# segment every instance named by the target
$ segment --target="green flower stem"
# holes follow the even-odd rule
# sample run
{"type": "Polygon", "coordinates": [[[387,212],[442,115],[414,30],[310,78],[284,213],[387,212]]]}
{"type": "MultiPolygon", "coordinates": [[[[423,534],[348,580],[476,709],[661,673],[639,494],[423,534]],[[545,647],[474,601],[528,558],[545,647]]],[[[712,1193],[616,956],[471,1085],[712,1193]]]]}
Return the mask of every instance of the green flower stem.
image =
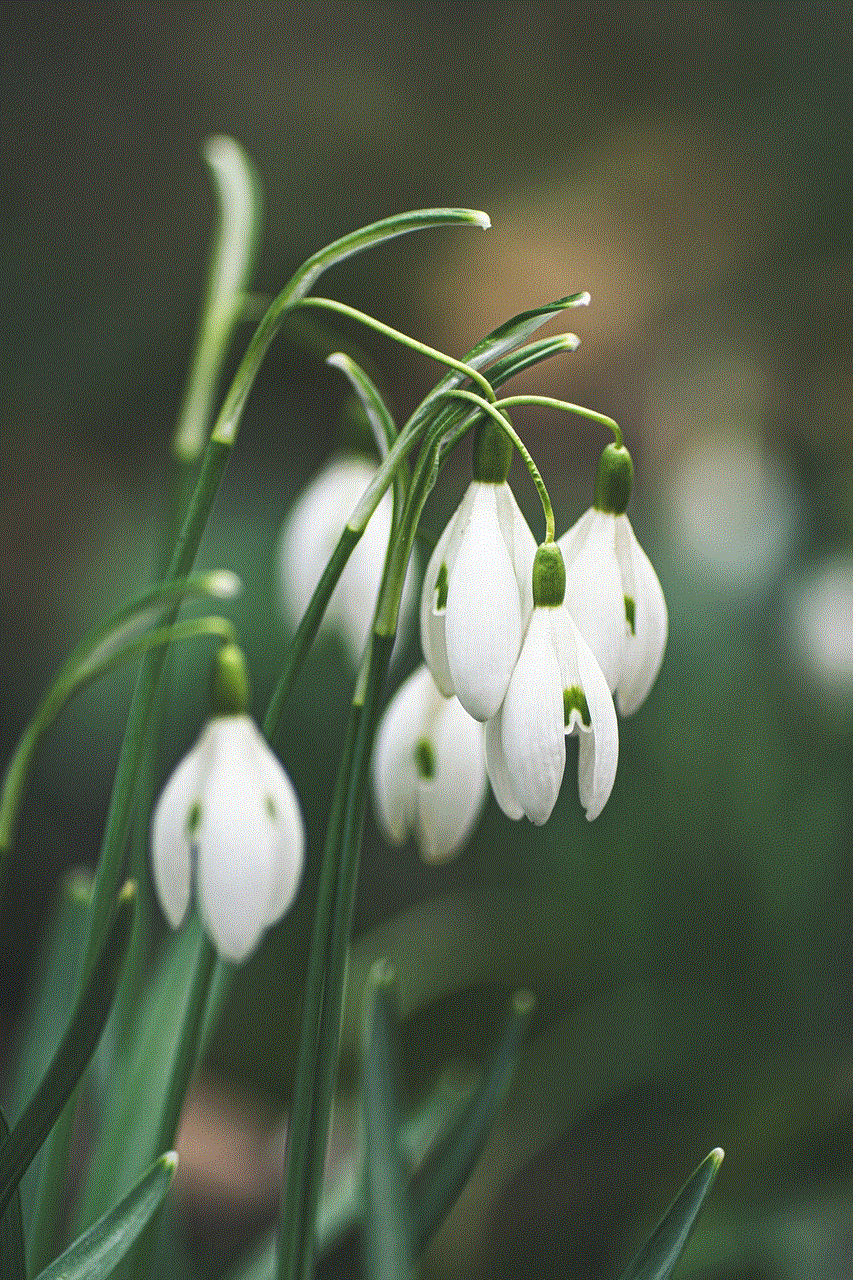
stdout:
{"type": "Polygon", "coordinates": [[[555,530],[555,521],[552,504],[542,477],[528,450],[508,420],[495,405],[484,400],[474,393],[461,389],[453,389],[446,393],[448,397],[464,399],[476,404],[494,419],[518,450],[527,467],[539,495],[545,518],[546,526],[545,543],[554,542],[555,530]]]}
{"type": "Polygon", "coordinates": [[[292,1105],[281,1221],[278,1272],[282,1280],[308,1280],[312,1272],[315,1247],[315,1223],[320,1196],[339,1046],[346,963],[357,879],[370,756],[378,716],[381,691],[393,647],[393,637],[374,634],[368,648],[350,714],[323,855],[303,1012],[302,1031],[292,1105]]]}
{"type": "Polygon", "coordinates": [[[407,347],[441,363],[469,378],[480,387],[487,399],[493,400],[494,393],[488,379],[480,373],[472,366],[447,355],[377,320],[369,315],[341,302],[323,297],[311,296],[302,299],[298,305],[302,307],[318,307],[353,319],[407,347]]]}
{"type": "Polygon", "coordinates": [[[517,405],[527,405],[547,407],[578,415],[607,428],[614,434],[616,444],[621,447],[624,443],[621,430],[616,422],[608,416],[573,403],[550,397],[530,395],[503,398],[498,402],[499,406],[505,408],[517,405]]]}

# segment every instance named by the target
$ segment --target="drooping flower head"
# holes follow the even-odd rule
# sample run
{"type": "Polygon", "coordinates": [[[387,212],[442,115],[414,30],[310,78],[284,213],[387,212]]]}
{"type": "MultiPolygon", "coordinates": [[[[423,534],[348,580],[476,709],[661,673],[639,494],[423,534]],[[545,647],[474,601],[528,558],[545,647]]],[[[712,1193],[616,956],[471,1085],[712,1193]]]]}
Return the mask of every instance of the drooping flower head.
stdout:
{"type": "Polygon", "coordinates": [[[426,666],[421,666],[409,677],[389,703],[378,728],[373,765],[373,785],[377,816],[390,841],[401,845],[409,834],[414,834],[424,859],[429,862],[445,861],[457,853],[473,829],[485,800],[486,778],[482,727],[466,713],[454,695],[448,698],[441,693],[426,666]]]}
{"type": "Polygon", "coordinates": [[[612,790],[618,758],[618,728],[612,699],[604,675],[563,604],[566,575],[560,550],[552,543],[538,547],[532,575],[534,605],[502,708],[486,727],[486,757],[489,776],[497,802],[510,819],[525,815],[538,826],[548,820],[560,791],[565,765],[565,735],[576,735],[579,739],[578,781],[581,801],[590,820],[599,815],[612,790]]]}
{"type": "Polygon", "coordinates": [[[633,469],[628,451],[623,446],[609,445],[603,452],[597,477],[594,505],[557,541],[565,560],[567,578],[566,607],[602,669],[622,715],[632,714],[644,701],[659,671],[666,643],[668,624],[666,605],[660,583],[650,561],[636,539],[625,512],[630,494],[633,469]]]}
{"type": "Polygon", "coordinates": [[[489,426],[477,430],[474,451],[474,478],[456,512],[444,530],[427,567],[421,600],[421,638],[424,657],[440,690],[448,697],[455,693],[464,708],[475,720],[486,721],[495,715],[503,701],[518,653],[522,634],[532,606],[531,573],[536,543],[507,482],[513,447],[500,430],[489,426]]]}
{"type": "Polygon", "coordinates": [[[243,961],[256,946],[264,931],[283,915],[296,895],[304,860],[304,830],[298,800],[290,780],[247,712],[247,686],[242,653],[234,646],[223,647],[214,666],[213,713],[195,746],[177,766],[161,793],[152,819],[152,862],[154,881],[160,905],[172,928],[181,926],[194,891],[202,921],[221,955],[231,961],[243,961]]]}
{"type": "MultiPolygon", "coordinates": [[[[335,458],[306,488],[293,505],[282,529],[279,554],[280,596],[285,617],[293,629],[297,627],[348,520],[374,476],[376,468],[368,459],[354,455],[335,458]]],[[[384,495],[349,558],[327,607],[321,629],[339,635],[355,667],[359,662],[372,623],[391,528],[392,498],[390,491],[384,495]]],[[[415,574],[407,573],[400,612],[400,630],[405,631],[415,603],[415,574]]]]}

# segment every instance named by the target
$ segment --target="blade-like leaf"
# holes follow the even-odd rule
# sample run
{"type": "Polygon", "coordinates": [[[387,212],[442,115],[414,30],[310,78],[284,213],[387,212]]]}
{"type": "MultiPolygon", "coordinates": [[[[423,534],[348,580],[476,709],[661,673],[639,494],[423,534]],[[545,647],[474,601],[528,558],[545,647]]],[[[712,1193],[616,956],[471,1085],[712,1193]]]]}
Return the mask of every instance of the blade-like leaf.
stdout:
{"type": "MultiPolygon", "coordinates": [[[[20,1056],[16,1065],[9,1093],[8,1112],[13,1121],[19,1117],[49,1065],[53,1054],[67,1026],[68,1010],[74,1006],[85,922],[92,895],[92,880],[88,873],[79,870],[70,873],[62,880],[49,924],[39,952],[38,965],[26,998],[19,1040],[20,1056]]],[[[32,1222],[33,1198],[38,1185],[43,1152],[39,1152],[21,1181],[20,1190],[26,1239],[32,1222]]]]}
{"type": "Polygon", "coordinates": [[[396,1075],[398,1054],[397,1045],[398,1007],[396,980],[390,967],[381,960],[371,969],[365,994],[363,1104],[365,1142],[364,1161],[364,1239],[365,1273],[372,1280],[406,1280],[410,1273],[412,1258],[412,1218],[400,1131],[400,1121],[396,1075]]]}
{"type": "Polygon", "coordinates": [[[715,1179],[724,1155],[722,1149],[716,1148],[703,1161],[688,1180],[668,1209],[648,1240],[622,1274],[621,1280],[668,1280],[689,1238],[705,1198],[715,1179]]]}
{"type": "Polygon", "coordinates": [[[132,1030],[132,1037],[125,1059],[115,1065],[104,1105],[102,1126],[90,1167],[77,1220],[78,1230],[88,1226],[124,1193],[149,1165],[156,1147],[157,1132],[165,1106],[174,1057],[192,992],[192,983],[199,955],[206,939],[196,916],[173,938],[148,988],[132,1030]]]}
{"type": "Polygon", "coordinates": [[[148,1223],[166,1195],[176,1171],[178,1158],[173,1150],[160,1157],[116,1207],[106,1214],[60,1256],[40,1273],[36,1280],[104,1280],[125,1255],[148,1223]]]}
{"type": "MultiPolygon", "coordinates": [[[[19,1189],[16,1187],[4,1212],[0,1217],[0,1276],[5,1280],[26,1280],[26,1256],[19,1189]]],[[[10,1131],[5,1116],[0,1109],[0,1141],[5,1141],[10,1131]]]]}
{"type": "Polygon", "coordinates": [[[533,997],[527,991],[515,994],[505,1028],[492,1055],[482,1081],[452,1129],[421,1170],[412,1193],[415,1252],[419,1253],[446,1216],[471,1173],[483,1149],[499,1109],[509,1089],[516,1070],[534,1007],[533,997]]]}
{"type": "Polygon", "coordinates": [[[479,211],[466,209],[434,208],[417,210],[389,217],[348,234],[312,255],[297,272],[284,291],[293,300],[304,297],[322,273],[331,266],[358,252],[409,232],[444,225],[467,225],[487,229],[492,225],[487,215],[479,211]]]}
{"type": "MultiPolygon", "coordinates": [[[[459,1083],[444,1075],[424,1102],[404,1123],[401,1129],[401,1141],[408,1166],[418,1169],[446,1138],[470,1100],[474,1085],[474,1081],[459,1083]]],[[[356,1153],[343,1163],[334,1181],[324,1195],[318,1216],[317,1235],[317,1251],[319,1255],[336,1246],[347,1233],[355,1227],[362,1214],[362,1186],[360,1153],[356,1153]]],[[[274,1280],[276,1261],[276,1242],[273,1232],[228,1272],[225,1280],[274,1280]]]]}
{"type": "MultiPolygon", "coordinates": [[[[240,580],[228,570],[215,570],[159,583],[121,608],[106,621],[95,628],[75,647],[47,692],[23,733],[6,770],[0,802],[0,853],[5,853],[11,846],[21,800],[37,748],[43,736],[69,698],[115,667],[140,655],[151,644],[161,644],[172,637],[166,631],[143,633],[161,619],[167,611],[189,595],[225,599],[233,597],[240,589],[240,580]]],[[[185,638],[177,633],[175,639],[185,638]]]]}
{"type": "Polygon", "coordinates": [[[0,1214],[4,1210],[12,1193],[76,1087],[96,1047],[114,999],[132,926],[135,903],[135,885],[129,881],[119,893],[114,914],[103,945],[62,1040],[37,1090],[12,1131],[0,1148],[0,1214]]]}

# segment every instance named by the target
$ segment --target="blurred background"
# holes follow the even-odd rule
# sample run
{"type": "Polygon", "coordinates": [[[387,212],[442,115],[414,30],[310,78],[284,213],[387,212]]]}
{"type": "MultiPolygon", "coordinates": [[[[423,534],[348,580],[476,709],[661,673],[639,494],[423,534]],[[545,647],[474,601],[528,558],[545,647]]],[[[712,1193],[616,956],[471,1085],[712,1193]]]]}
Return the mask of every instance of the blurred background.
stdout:
{"type": "MultiPolygon", "coordinates": [[[[853,512],[850,205],[851,13],[847,3],[542,3],[509,4],[34,3],[5,9],[3,467],[4,761],[62,656],[89,626],[135,591],[150,571],[168,444],[194,339],[215,205],[199,147],[210,133],[231,133],[253,156],[267,192],[256,289],[272,296],[310,252],[356,226],[419,205],[463,205],[489,211],[494,229],[428,231],[350,260],[323,279],[322,289],[457,356],[510,315],[586,287],[592,307],[568,313],[580,350],[527,376],[523,388],[577,400],[618,419],[636,463],[631,523],[658,570],[671,612],[668,655],[647,704],[620,728],[620,773],[604,814],[589,826],[578,803],[571,759],[557,810],[545,828],[509,824],[491,802],[474,840],[451,867],[425,868],[412,845],[392,851],[367,822],[342,1070],[344,1093],[356,1088],[360,985],[371,958],[386,953],[398,969],[406,1015],[404,1078],[413,1105],[449,1062],[482,1059],[517,986],[539,997],[531,1049],[480,1170],[424,1259],[424,1276],[616,1276],[692,1168],[718,1143],[728,1155],[680,1273],[751,1280],[826,1280],[848,1274],[851,1251],[851,853],[853,846],[853,512]]],[[[238,977],[187,1125],[178,1209],[198,1275],[215,1274],[275,1212],[283,1114],[292,1076],[312,896],[308,891],[238,977]]],[[[275,544],[289,502],[336,448],[348,419],[345,386],[315,353],[280,340],[254,389],[200,563],[234,568],[246,585],[233,613],[249,656],[261,715],[288,638],[278,605],[275,544]]],[[[6,886],[2,936],[3,1054],[7,1058],[45,910],[64,867],[95,862],[134,674],[126,672],[89,691],[64,713],[38,761],[6,886]]],[[[353,675],[334,637],[320,645],[294,691],[280,753],[305,803],[314,873],[327,807],[315,779],[331,777],[353,675]]],[[[536,411],[514,418],[546,477],[563,530],[589,505],[602,432],[536,411]]],[[[401,422],[439,375],[427,361],[343,325],[338,345],[368,352],[401,422]]],[[[164,772],[194,740],[204,715],[208,656],[197,646],[180,657],[164,772]]],[[[437,537],[469,480],[461,450],[426,509],[425,531],[437,537]]],[[[526,473],[515,470],[515,493],[540,538],[541,514],[526,473]]],[[[326,1275],[353,1274],[353,1241],[328,1261],[326,1275]]],[[[420,658],[413,639],[391,678],[395,686],[420,658]]],[[[239,330],[232,370],[251,330],[239,330]]]]}

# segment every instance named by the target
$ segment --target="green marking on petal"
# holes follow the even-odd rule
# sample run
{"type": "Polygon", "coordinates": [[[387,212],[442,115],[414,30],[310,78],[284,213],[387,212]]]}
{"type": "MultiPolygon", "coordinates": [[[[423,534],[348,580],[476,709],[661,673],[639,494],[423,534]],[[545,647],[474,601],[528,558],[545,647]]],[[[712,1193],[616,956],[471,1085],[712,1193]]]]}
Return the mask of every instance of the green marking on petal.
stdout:
{"type": "Polygon", "coordinates": [[[591,719],[587,701],[582,689],[578,686],[573,686],[563,692],[564,712],[564,726],[568,726],[573,711],[578,711],[585,727],[590,727],[591,719]]]}
{"type": "Polygon", "coordinates": [[[625,595],[624,600],[626,618],[632,635],[636,635],[636,605],[634,599],[625,595]]]}
{"type": "Polygon", "coordinates": [[[194,834],[200,825],[202,811],[199,803],[195,802],[190,809],[187,818],[187,831],[190,836],[194,834]]]}
{"type": "Polygon", "coordinates": [[[268,794],[264,798],[265,808],[271,820],[274,821],[277,819],[277,810],[272,796],[268,794]]]}
{"type": "Polygon", "coordinates": [[[414,755],[416,767],[419,777],[425,780],[432,780],[436,773],[436,760],[433,745],[426,739],[421,738],[415,746],[414,755]]]}
{"type": "Polygon", "coordinates": [[[435,592],[435,610],[442,611],[446,609],[448,589],[448,572],[446,563],[442,562],[436,581],[435,592]]]}

